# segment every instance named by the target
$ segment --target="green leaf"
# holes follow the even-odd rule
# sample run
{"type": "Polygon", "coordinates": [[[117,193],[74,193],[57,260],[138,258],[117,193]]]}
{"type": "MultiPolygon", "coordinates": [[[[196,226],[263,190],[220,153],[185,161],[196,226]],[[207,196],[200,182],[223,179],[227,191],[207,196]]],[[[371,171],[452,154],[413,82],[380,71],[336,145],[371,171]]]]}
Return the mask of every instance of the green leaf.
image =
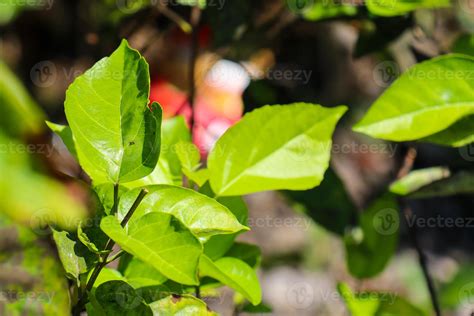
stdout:
{"type": "MultiPolygon", "coordinates": [[[[20,81],[0,59],[0,111],[3,115],[0,115],[0,124],[2,131],[6,133],[10,136],[19,138],[33,135],[40,134],[44,127],[44,114],[40,107],[34,101],[20,81]]],[[[2,11],[6,8],[0,4],[2,11]]],[[[1,23],[1,12],[0,14],[0,25],[1,23]]]]}
{"type": "Polygon", "coordinates": [[[197,6],[202,9],[205,9],[207,4],[206,2],[208,1],[204,0],[177,0],[177,4],[178,3],[182,5],[191,6],[197,6]]]}
{"type": "Polygon", "coordinates": [[[259,267],[261,260],[261,255],[262,257],[261,251],[259,247],[255,245],[245,243],[236,242],[232,246],[225,254],[226,257],[231,257],[239,259],[243,261],[253,268],[259,267]]]}
{"type": "Polygon", "coordinates": [[[139,179],[151,173],[157,164],[160,150],[160,142],[162,111],[159,105],[155,103],[148,108],[148,103],[150,79],[148,65],[144,59],[137,51],[130,48],[124,39],[119,48],[109,57],[104,58],[98,62],[90,69],[76,79],[66,92],[65,111],[68,122],[74,136],[77,154],[81,165],[96,184],[112,182],[112,183],[127,182],[139,179]]]}
{"type": "Polygon", "coordinates": [[[176,152],[174,149],[174,145],[182,141],[187,142],[191,140],[190,132],[183,117],[181,115],[170,119],[163,120],[161,132],[161,152],[158,163],[152,173],[143,178],[126,184],[127,188],[134,188],[149,185],[163,184],[176,185],[182,185],[182,180],[181,165],[176,152]]]}
{"type": "Polygon", "coordinates": [[[255,306],[247,303],[242,309],[242,311],[246,313],[257,314],[272,313],[272,308],[269,306],[263,303],[259,303],[261,304],[255,306]]]}
{"type": "Polygon", "coordinates": [[[209,173],[207,169],[199,169],[201,166],[201,158],[199,150],[192,142],[178,142],[174,147],[182,166],[182,171],[185,176],[190,180],[196,183],[200,188],[207,181],[209,177],[209,173]]]}
{"type": "Polygon", "coordinates": [[[87,248],[79,242],[78,238],[74,234],[64,231],[53,230],[53,236],[58,252],[59,257],[66,273],[67,277],[75,281],[78,286],[79,284],[81,275],[90,271],[97,260],[97,256],[93,253],[89,252],[87,248]]]}
{"type": "Polygon", "coordinates": [[[127,281],[129,283],[135,288],[154,286],[162,284],[168,279],[154,267],[138,259],[127,254],[123,255],[121,258],[120,263],[123,269],[123,274],[127,281]]]}
{"type": "Polygon", "coordinates": [[[474,296],[474,292],[472,291],[474,282],[474,265],[470,264],[461,267],[452,280],[442,286],[439,292],[440,302],[443,307],[450,309],[454,309],[458,306],[465,302],[472,302],[474,296]]]}
{"type": "Polygon", "coordinates": [[[230,287],[241,294],[254,305],[258,305],[261,301],[261,290],[258,278],[255,270],[243,261],[235,258],[228,257],[224,257],[213,262],[212,260],[205,255],[202,255],[200,260],[199,269],[200,276],[207,276],[213,278],[230,287]]]}
{"type": "Polygon", "coordinates": [[[193,296],[189,295],[173,295],[152,303],[148,306],[154,311],[154,315],[161,316],[186,316],[190,315],[203,316],[217,316],[217,314],[209,310],[206,305],[203,301],[193,296]]]}
{"type": "Polygon", "coordinates": [[[58,124],[47,121],[46,122],[47,126],[49,127],[51,131],[52,131],[59,136],[72,156],[74,156],[77,160],[77,153],[76,151],[74,138],[71,130],[69,126],[63,125],[58,124]]]}
{"type": "Polygon", "coordinates": [[[117,280],[102,283],[95,291],[94,296],[99,305],[100,305],[105,316],[125,315],[130,316],[153,315],[152,311],[141,296],[130,285],[123,281],[117,280]]]}
{"type": "Polygon", "coordinates": [[[448,196],[460,194],[466,194],[466,195],[474,193],[474,172],[470,171],[461,171],[448,178],[442,179],[425,186],[414,192],[407,197],[414,198],[427,198],[448,196]]]}
{"type": "Polygon", "coordinates": [[[389,17],[392,16],[403,15],[409,12],[420,9],[432,9],[436,8],[449,7],[451,4],[449,0],[386,0],[367,0],[366,4],[368,9],[372,14],[389,17]]]}
{"type": "MultiPolygon", "coordinates": [[[[233,214],[224,206],[213,199],[189,189],[179,187],[164,185],[146,186],[146,188],[149,192],[140,204],[131,219],[131,221],[138,219],[144,214],[151,212],[169,213],[175,216],[194,234],[199,237],[207,237],[218,234],[229,234],[248,229],[247,227],[240,224],[233,214]]],[[[122,218],[128,211],[137,197],[141,189],[137,188],[122,196],[119,206],[119,216],[122,218]]]]}
{"type": "Polygon", "coordinates": [[[0,133],[0,175],[0,199],[2,202],[2,212],[16,221],[30,226],[34,228],[40,228],[52,223],[64,229],[75,229],[78,224],[86,215],[87,211],[81,203],[73,198],[63,184],[38,173],[34,169],[27,154],[22,151],[22,147],[26,152],[26,145],[18,143],[5,137],[0,133]]]}
{"type": "MultiPolygon", "coordinates": [[[[441,138],[440,143],[447,143],[446,134],[434,136],[438,132],[448,133],[450,127],[458,128],[455,123],[464,118],[474,113],[474,79],[470,75],[474,68],[474,58],[461,55],[447,55],[415,65],[392,84],[372,106],[363,119],[352,128],[356,131],[367,134],[373,137],[396,141],[406,141],[422,139],[431,136],[428,140],[432,142],[438,142],[436,138],[441,138]]],[[[457,139],[448,145],[459,146],[465,142],[457,139]]],[[[465,131],[462,138],[468,137],[465,131]]]]}
{"type": "Polygon", "coordinates": [[[282,189],[295,190],[303,190],[317,186],[322,180],[329,163],[333,132],[336,124],[347,108],[343,106],[335,108],[327,108],[317,105],[302,103],[297,103],[292,105],[282,106],[265,106],[245,115],[241,121],[232,127],[218,140],[209,156],[208,163],[210,174],[210,183],[213,190],[218,196],[242,195],[261,191],[282,189]]]}
{"type": "Polygon", "coordinates": [[[474,34],[463,34],[457,38],[453,45],[452,50],[453,53],[456,53],[468,55],[474,55],[474,34]]]}
{"type": "Polygon", "coordinates": [[[404,196],[414,192],[423,187],[438,180],[449,177],[450,173],[449,169],[442,167],[430,167],[432,168],[427,168],[413,171],[404,177],[398,180],[391,184],[389,189],[393,193],[404,196]]]}
{"type": "Polygon", "coordinates": [[[307,213],[313,220],[326,229],[342,237],[345,233],[347,228],[351,226],[358,213],[353,201],[351,199],[338,175],[330,168],[325,174],[324,179],[319,187],[305,191],[289,191],[285,192],[291,199],[304,207],[307,213]]]}
{"type": "Polygon", "coordinates": [[[461,147],[474,142],[474,115],[470,115],[461,119],[452,125],[447,129],[421,139],[421,141],[433,143],[446,146],[461,147]]]}
{"type": "Polygon", "coordinates": [[[160,271],[165,276],[177,282],[190,285],[198,285],[197,272],[197,268],[199,257],[202,252],[202,247],[200,243],[174,216],[163,213],[154,212],[145,215],[137,220],[133,221],[128,224],[128,231],[121,227],[119,221],[113,216],[108,216],[101,220],[101,229],[124,250],[160,271]]]}
{"type": "Polygon", "coordinates": [[[373,277],[382,271],[394,254],[397,249],[400,224],[400,220],[396,200],[392,194],[387,193],[375,201],[360,215],[359,220],[360,228],[354,230],[344,238],[346,251],[346,259],[349,271],[354,276],[361,279],[373,277]]]}
{"type": "Polygon", "coordinates": [[[349,311],[352,316],[383,316],[400,315],[421,316],[425,316],[425,313],[406,300],[398,296],[394,293],[370,292],[365,292],[354,294],[347,284],[341,283],[338,286],[338,290],[345,302],[349,311]]]}

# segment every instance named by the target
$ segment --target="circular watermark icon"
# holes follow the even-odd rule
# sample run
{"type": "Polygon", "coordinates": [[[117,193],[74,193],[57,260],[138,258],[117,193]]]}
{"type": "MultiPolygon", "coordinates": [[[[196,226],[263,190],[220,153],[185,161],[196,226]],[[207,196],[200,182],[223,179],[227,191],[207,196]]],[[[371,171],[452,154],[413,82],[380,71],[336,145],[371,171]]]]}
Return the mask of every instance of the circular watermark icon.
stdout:
{"type": "Polygon", "coordinates": [[[385,62],[378,63],[375,67],[373,71],[373,77],[374,81],[378,86],[383,87],[387,87],[401,74],[400,68],[396,62],[390,61],[383,61],[385,62]]]}
{"type": "Polygon", "coordinates": [[[462,287],[459,292],[458,295],[459,302],[465,302],[469,304],[474,304],[474,282],[470,282],[462,287]]]}
{"type": "Polygon", "coordinates": [[[292,285],[288,290],[286,294],[288,304],[292,307],[296,309],[300,309],[300,310],[309,308],[313,304],[315,300],[315,296],[314,289],[309,283],[305,282],[299,282],[292,285]]]}
{"type": "Polygon", "coordinates": [[[57,70],[55,64],[50,61],[42,61],[32,66],[30,73],[30,77],[33,83],[37,86],[43,88],[49,87],[53,85],[56,81],[57,77],[57,70]]]}
{"type": "Polygon", "coordinates": [[[471,144],[460,148],[459,151],[461,157],[467,161],[472,162],[474,161],[474,143],[471,143],[471,144]]]}
{"type": "Polygon", "coordinates": [[[373,219],[373,223],[375,230],[379,233],[383,235],[390,235],[395,233],[399,230],[400,222],[399,213],[394,209],[388,208],[380,211],[375,215],[373,219]]]}
{"type": "Polygon", "coordinates": [[[29,223],[32,230],[32,231],[38,235],[43,236],[47,235],[50,233],[49,224],[56,222],[56,216],[51,210],[44,208],[45,209],[40,209],[33,214],[30,219],[29,223]]]}
{"type": "Polygon", "coordinates": [[[286,0],[287,4],[287,6],[292,12],[296,13],[300,13],[307,9],[312,7],[315,3],[315,0],[286,0]]]}
{"type": "Polygon", "coordinates": [[[144,7],[146,3],[146,0],[116,0],[116,5],[118,9],[122,12],[126,14],[132,14],[138,11],[144,7]]]}

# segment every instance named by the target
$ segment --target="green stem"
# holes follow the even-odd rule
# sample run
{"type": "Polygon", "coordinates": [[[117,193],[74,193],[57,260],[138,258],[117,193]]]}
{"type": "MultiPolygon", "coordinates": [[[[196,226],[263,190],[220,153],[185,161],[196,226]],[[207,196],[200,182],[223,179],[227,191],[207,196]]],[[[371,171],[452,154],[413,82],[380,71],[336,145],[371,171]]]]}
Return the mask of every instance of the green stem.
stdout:
{"type": "MultiPolygon", "coordinates": [[[[110,261],[108,260],[109,252],[102,254],[98,263],[95,267],[87,283],[85,290],[83,294],[76,305],[73,311],[73,315],[78,316],[83,309],[86,303],[87,303],[88,295],[99,275],[102,269],[110,262],[116,259],[122,255],[124,251],[119,251],[110,261]]],[[[132,216],[148,192],[146,189],[142,189],[139,194],[135,201],[121,222],[121,226],[124,227],[132,216]]],[[[118,198],[118,185],[114,185],[114,202],[113,211],[117,212],[119,199],[118,198]]],[[[109,251],[113,249],[115,243],[112,239],[108,239],[107,243],[104,250],[109,251]]]]}

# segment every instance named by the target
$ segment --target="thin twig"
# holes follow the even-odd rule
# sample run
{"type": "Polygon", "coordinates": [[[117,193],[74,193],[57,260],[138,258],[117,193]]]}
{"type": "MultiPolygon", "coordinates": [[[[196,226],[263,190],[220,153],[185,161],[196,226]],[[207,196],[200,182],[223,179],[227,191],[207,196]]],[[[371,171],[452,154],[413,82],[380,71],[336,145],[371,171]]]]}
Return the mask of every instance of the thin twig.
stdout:
{"type": "Polygon", "coordinates": [[[156,5],[157,10],[169,19],[178,25],[183,32],[188,33],[188,34],[192,32],[192,25],[190,24],[179,15],[162,3],[162,1],[158,1],[156,5]]]}
{"type": "Polygon", "coordinates": [[[193,132],[194,122],[195,120],[194,105],[196,90],[195,74],[196,72],[196,62],[198,54],[199,38],[199,28],[202,10],[198,6],[192,7],[191,16],[192,35],[191,44],[191,51],[189,63],[189,72],[188,76],[189,84],[189,93],[188,102],[191,108],[191,114],[190,125],[191,135],[193,132]]]}
{"type": "MultiPolygon", "coordinates": [[[[88,297],[87,293],[91,290],[101,271],[105,266],[113,260],[108,260],[109,255],[115,244],[115,243],[112,239],[108,239],[105,248],[106,253],[100,256],[99,263],[95,267],[86,285],[85,291],[74,308],[73,313],[76,316],[80,314],[84,307],[87,302],[88,297]]],[[[142,189],[139,194],[135,201],[121,222],[121,226],[124,227],[132,216],[145,196],[149,191],[145,189],[142,189]]],[[[119,201],[118,196],[118,185],[114,185],[114,203],[113,210],[117,210],[119,201]]],[[[120,257],[122,255],[120,252],[113,257],[114,260],[120,257]]]]}
{"type": "MultiPolygon", "coordinates": [[[[399,199],[399,202],[402,208],[403,216],[405,219],[411,241],[417,253],[419,264],[422,270],[429,292],[434,312],[436,316],[441,316],[441,312],[434,282],[429,272],[427,258],[420,245],[417,234],[416,226],[409,224],[411,223],[412,211],[403,199],[399,199]]],[[[416,148],[409,147],[406,153],[401,167],[396,178],[401,178],[407,175],[413,167],[417,154],[416,148]]]]}

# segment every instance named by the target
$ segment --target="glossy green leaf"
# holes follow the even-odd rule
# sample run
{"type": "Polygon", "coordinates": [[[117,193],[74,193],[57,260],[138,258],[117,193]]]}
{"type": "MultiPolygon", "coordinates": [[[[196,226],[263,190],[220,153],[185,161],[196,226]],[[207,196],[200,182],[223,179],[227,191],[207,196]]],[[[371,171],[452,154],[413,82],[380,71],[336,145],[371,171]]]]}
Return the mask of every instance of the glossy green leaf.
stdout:
{"type": "Polygon", "coordinates": [[[468,195],[474,193],[474,172],[470,171],[461,171],[448,178],[442,179],[423,187],[407,196],[413,198],[427,198],[447,196],[455,195],[460,194],[464,194],[468,195]]]}
{"type": "Polygon", "coordinates": [[[386,0],[367,0],[366,4],[369,11],[374,14],[387,17],[392,16],[403,15],[409,12],[420,9],[432,9],[436,8],[449,7],[451,4],[449,0],[386,0]]]}
{"type": "MultiPolygon", "coordinates": [[[[447,143],[448,138],[445,133],[449,133],[450,127],[458,129],[456,122],[474,113],[474,79],[471,75],[474,69],[474,58],[462,55],[446,55],[416,65],[405,73],[393,83],[372,106],[365,116],[353,129],[358,132],[364,133],[373,137],[396,141],[406,141],[422,139],[431,136],[428,141],[447,143]],[[435,134],[441,132],[444,133],[435,137],[435,134]],[[435,140],[439,137],[440,141],[435,140]]],[[[458,146],[466,142],[456,138],[449,146],[458,146]]],[[[472,131],[465,131],[462,138],[472,136],[472,131]]]]}
{"type": "MultiPolygon", "coordinates": [[[[13,137],[23,137],[38,134],[44,129],[44,114],[38,105],[34,101],[20,81],[0,59],[0,113],[0,124],[2,131],[13,137]]],[[[0,4],[2,11],[6,8],[0,4]]],[[[0,14],[0,25],[1,23],[1,12],[0,14]]]]}
{"type": "MultiPolygon", "coordinates": [[[[146,188],[149,192],[140,204],[131,219],[133,221],[150,212],[159,212],[172,214],[176,217],[194,234],[199,237],[207,237],[218,234],[229,234],[249,229],[241,224],[240,224],[234,215],[226,207],[215,200],[189,189],[178,187],[165,185],[147,186],[146,188]]],[[[128,211],[138,195],[141,189],[135,189],[122,196],[119,207],[119,216],[123,217],[128,211]]]]}
{"type": "Polygon", "coordinates": [[[93,266],[97,261],[97,256],[91,252],[80,242],[75,234],[64,231],[53,230],[53,236],[58,252],[59,257],[66,273],[67,277],[75,281],[79,284],[81,275],[91,270],[93,266]]]}
{"type": "Polygon", "coordinates": [[[16,221],[30,226],[36,228],[45,226],[48,224],[53,224],[65,229],[75,229],[78,224],[86,215],[87,211],[81,203],[73,198],[63,184],[47,177],[35,171],[26,152],[26,145],[18,143],[5,137],[0,133],[0,199],[2,203],[0,211],[16,221]]]}
{"type": "Polygon", "coordinates": [[[413,171],[404,177],[391,184],[389,189],[393,193],[400,195],[406,195],[414,192],[422,187],[441,179],[448,177],[450,173],[449,169],[442,167],[430,167],[432,168],[427,168],[413,171]]]}
{"type": "Polygon", "coordinates": [[[210,173],[210,183],[213,190],[218,196],[242,195],[261,191],[282,189],[297,190],[309,189],[318,185],[322,180],[329,163],[333,132],[337,122],[348,108],[342,106],[335,108],[327,108],[317,105],[301,103],[291,105],[281,106],[265,106],[245,115],[241,121],[229,129],[217,142],[209,155],[208,166],[210,173]]]}
{"type": "Polygon", "coordinates": [[[189,142],[178,142],[174,147],[177,155],[182,166],[182,172],[187,178],[195,183],[200,187],[207,181],[209,177],[209,173],[207,169],[199,169],[201,166],[201,156],[198,148],[193,143],[189,142]]]}
{"type": "Polygon", "coordinates": [[[399,315],[422,316],[426,316],[424,312],[417,307],[416,307],[406,300],[393,293],[371,292],[353,293],[347,284],[342,283],[338,285],[338,291],[343,298],[351,315],[354,316],[386,316],[399,315]]]}
{"type": "Polygon", "coordinates": [[[137,293],[135,289],[125,282],[118,280],[106,282],[97,287],[94,294],[96,300],[102,309],[103,315],[108,316],[126,315],[129,316],[140,316],[144,315],[151,316],[153,314],[149,306],[145,302],[143,298],[137,293]]]}
{"type": "Polygon", "coordinates": [[[149,264],[158,270],[167,277],[177,282],[190,285],[194,285],[198,284],[197,273],[197,268],[199,257],[202,252],[202,247],[199,241],[174,216],[164,213],[155,212],[147,214],[128,224],[128,230],[122,228],[119,221],[113,216],[108,216],[103,219],[100,226],[106,234],[126,251],[144,262],[149,264]]]}
{"type": "Polygon", "coordinates": [[[126,254],[127,255],[122,256],[120,263],[123,269],[123,274],[129,284],[131,284],[135,288],[154,286],[162,284],[168,279],[154,267],[136,258],[126,254]]]}
{"type": "Polygon", "coordinates": [[[199,269],[200,276],[207,276],[217,280],[233,289],[241,294],[254,305],[258,305],[261,301],[262,295],[258,278],[255,270],[242,260],[230,257],[224,257],[213,262],[212,260],[205,255],[202,255],[200,260],[199,269]]]}
{"type": "Polygon", "coordinates": [[[397,203],[393,195],[387,193],[373,202],[359,217],[359,228],[355,229],[344,238],[346,251],[346,259],[349,271],[354,276],[358,278],[369,278],[374,276],[381,272],[386,266],[394,254],[397,249],[400,225],[400,220],[397,203]]]}
{"type": "Polygon", "coordinates": [[[68,122],[74,136],[77,154],[81,165],[96,184],[127,182],[139,179],[151,173],[157,164],[160,150],[160,142],[162,111],[159,105],[155,103],[148,108],[148,103],[150,79],[148,65],[136,50],[131,49],[125,39],[112,55],[101,60],[74,81],[66,92],[65,111],[68,122]]]}
{"type": "Polygon", "coordinates": [[[217,314],[209,310],[206,305],[203,301],[193,296],[189,295],[184,295],[180,296],[176,295],[173,295],[152,303],[148,306],[153,310],[155,316],[186,316],[190,315],[203,316],[217,316],[217,314]]]}
{"type": "Polygon", "coordinates": [[[470,115],[461,119],[452,125],[447,129],[421,139],[420,141],[433,143],[446,146],[460,147],[474,142],[474,115],[470,115]]]}
{"type": "Polygon", "coordinates": [[[134,188],[149,185],[163,184],[176,185],[182,185],[182,180],[181,165],[174,147],[175,144],[182,141],[187,142],[191,140],[190,132],[182,115],[168,119],[163,120],[161,134],[161,151],[158,163],[152,173],[141,179],[124,184],[129,188],[134,188]]]}

